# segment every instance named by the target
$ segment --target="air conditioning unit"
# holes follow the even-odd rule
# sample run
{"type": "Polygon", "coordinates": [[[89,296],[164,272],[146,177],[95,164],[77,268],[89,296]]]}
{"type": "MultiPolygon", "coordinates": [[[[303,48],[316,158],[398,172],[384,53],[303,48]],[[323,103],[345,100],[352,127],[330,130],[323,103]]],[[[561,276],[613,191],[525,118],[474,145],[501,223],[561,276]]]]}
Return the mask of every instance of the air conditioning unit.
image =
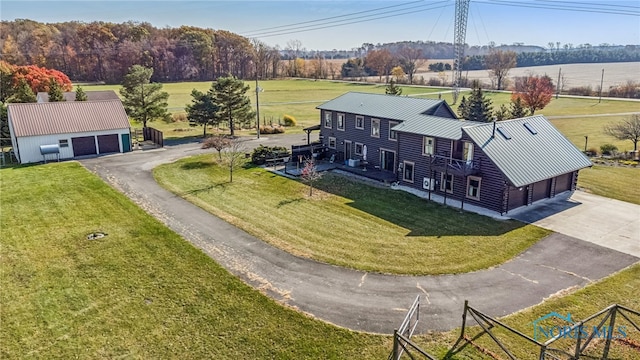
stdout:
{"type": "Polygon", "coordinates": [[[434,190],[435,184],[435,179],[425,178],[427,177],[423,178],[423,189],[432,190],[434,190]]]}

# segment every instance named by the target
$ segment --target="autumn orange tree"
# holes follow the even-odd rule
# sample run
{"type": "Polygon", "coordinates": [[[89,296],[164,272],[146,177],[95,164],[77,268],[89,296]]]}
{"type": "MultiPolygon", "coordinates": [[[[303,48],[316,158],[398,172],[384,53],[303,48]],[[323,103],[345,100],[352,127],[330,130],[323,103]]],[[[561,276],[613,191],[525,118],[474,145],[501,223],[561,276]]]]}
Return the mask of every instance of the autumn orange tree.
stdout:
{"type": "Polygon", "coordinates": [[[521,77],[516,79],[515,87],[515,91],[512,95],[512,101],[516,101],[518,97],[529,110],[532,116],[536,110],[543,109],[551,100],[554,93],[554,87],[551,78],[546,75],[542,76],[535,76],[521,77]]]}

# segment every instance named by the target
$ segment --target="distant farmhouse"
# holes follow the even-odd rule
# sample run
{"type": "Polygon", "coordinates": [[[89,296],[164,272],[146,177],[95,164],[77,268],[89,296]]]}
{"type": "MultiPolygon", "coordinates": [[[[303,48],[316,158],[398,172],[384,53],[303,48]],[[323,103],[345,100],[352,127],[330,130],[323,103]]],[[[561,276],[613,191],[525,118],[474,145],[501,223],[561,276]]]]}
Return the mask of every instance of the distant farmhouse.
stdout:
{"type": "Polygon", "coordinates": [[[453,111],[444,101],[396,96],[351,92],[318,106],[321,111],[320,138],[335,160],[348,162],[352,159],[366,160],[374,168],[394,174],[399,184],[444,196],[503,213],[545,198],[553,197],[561,192],[575,190],[579,170],[592,165],[588,158],[570,142],[541,115],[492,123],[481,123],[457,119],[453,111]]]}
{"type": "Polygon", "coordinates": [[[129,119],[121,102],[114,91],[107,91],[93,92],[86,92],[88,99],[105,99],[115,97],[114,99],[91,101],[75,101],[75,93],[65,93],[65,97],[72,97],[71,101],[55,102],[46,102],[49,96],[38,96],[40,103],[17,103],[8,105],[8,123],[15,156],[21,164],[39,162],[57,159],[70,159],[82,156],[131,151],[131,140],[129,119]]]}

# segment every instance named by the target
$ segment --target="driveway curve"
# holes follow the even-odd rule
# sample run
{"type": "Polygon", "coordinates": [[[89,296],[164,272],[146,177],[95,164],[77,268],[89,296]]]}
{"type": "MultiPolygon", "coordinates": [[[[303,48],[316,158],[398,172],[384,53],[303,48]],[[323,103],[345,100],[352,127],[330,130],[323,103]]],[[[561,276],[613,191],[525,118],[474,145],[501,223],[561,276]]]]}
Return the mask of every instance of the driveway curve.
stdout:
{"type": "MultiPolygon", "coordinates": [[[[199,144],[192,143],[166,147],[162,149],[121,154],[82,160],[83,165],[130,198],[145,210],[202,250],[233,274],[277,301],[329,323],[355,330],[377,333],[391,334],[404,318],[407,309],[417,295],[421,295],[420,324],[417,331],[448,330],[460,325],[464,300],[469,300],[471,305],[494,316],[503,316],[536,304],[565,289],[580,287],[635,263],[638,258],[557,233],[552,234],[505,264],[486,270],[457,275],[423,276],[401,276],[362,272],[333,266],[294,256],[269,245],[160,187],[152,177],[152,169],[157,165],[200,153],[199,144]]],[[[250,146],[265,145],[287,145],[300,142],[301,134],[247,141],[250,146]]]]}

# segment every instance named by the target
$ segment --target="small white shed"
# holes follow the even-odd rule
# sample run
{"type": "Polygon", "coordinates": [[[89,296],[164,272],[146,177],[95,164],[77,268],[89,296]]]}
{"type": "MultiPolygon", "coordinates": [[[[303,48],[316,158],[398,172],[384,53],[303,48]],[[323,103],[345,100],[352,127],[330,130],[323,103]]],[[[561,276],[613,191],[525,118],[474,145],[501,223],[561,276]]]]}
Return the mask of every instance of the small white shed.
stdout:
{"type": "Polygon", "coordinates": [[[43,145],[58,145],[60,159],[69,159],[81,156],[131,151],[131,145],[130,126],[128,117],[120,100],[100,101],[30,103],[8,104],[8,121],[12,144],[16,157],[21,164],[39,162],[47,160],[41,149],[43,145]]]}

